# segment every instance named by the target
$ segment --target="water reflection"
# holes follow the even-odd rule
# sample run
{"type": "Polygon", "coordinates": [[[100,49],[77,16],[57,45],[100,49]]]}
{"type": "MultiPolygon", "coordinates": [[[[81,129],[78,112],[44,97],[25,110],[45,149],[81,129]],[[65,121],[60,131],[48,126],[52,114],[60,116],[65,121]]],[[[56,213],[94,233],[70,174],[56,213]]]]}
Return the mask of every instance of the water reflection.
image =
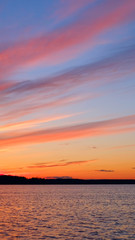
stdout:
{"type": "Polygon", "coordinates": [[[135,221],[135,207],[134,203],[135,195],[135,185],[95,185],[97,186],[89,185],[84,186],[80,185],[64,186],[60,185],[50,186],[27,186],[14,186],[0,186],[0,239],[23,239],[27,240],[40,239],[61,239],[65,240],[72,239],[92,239],[96,240],[107,239],[135,239],[134,227],[135,221]]]}

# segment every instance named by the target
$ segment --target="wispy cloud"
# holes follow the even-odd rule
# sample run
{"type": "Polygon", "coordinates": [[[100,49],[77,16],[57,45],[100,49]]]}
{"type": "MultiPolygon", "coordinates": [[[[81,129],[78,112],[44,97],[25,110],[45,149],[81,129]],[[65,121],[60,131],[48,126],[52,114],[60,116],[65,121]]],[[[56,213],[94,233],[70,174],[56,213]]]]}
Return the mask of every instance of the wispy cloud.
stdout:
{"type": "MultiPolygon", "coordinates": [[[[10,96],[12,93],[12,99],[15,93],[15,98],[21,94],[21,97],[26,96],[26,94],[32,95],[36,93],[42,94],[41,93],[47,94],[46,97],[50,97],[50,94],[53,94],[53,96],[58,96],[60,91],[63,93],[70,91],[74,88],[76,88],[87,83],[90,83],[94,81],[98,81],[102,83],[110,81],[115,81],[116,76],[120,77],[134,70],[135,52],[135,45],[133,44],[129,46],[123,43],[120,50],[110,56],[95,62],[80,66],[70,69],[55,75],[51,77],[34,80],[24,81],[17,83],[14,82],[9,84],[4,85],[6,89],[3,90],[3,84],[1,87],[1,101],[4,96],[10,96]]],[[[14,98],[12,101],[13,102],[14,98]]]]}
{"type": "MultiPolygon", "coordinates": [[[[117,149],[122,149],[119,153],[119,159],[125,151],[135,147],[131,140],[124,145],[123,141],[118,144],[113,143],[114,138],[122,138],[118,134],[124,134],[123,137],[126,137],[127,133],[133,134],[135,130],[135,119],[133,99],[135,67],[135,36],[134,32],[135,8],[135,0],[108,0],[65,0],[51,1],[47,0],[37,5],[36,4],[30,5],[23,2],[23,11],[21,2],[13,7],[9,4],[4,6],[3,12],[1,18],[3,24],[0,28],[0,153],[2,161],[6,161],[1,164],[6,167],[0,169],[7,173],[18,173],[32,176],[33,173],[40,174],[44,172],[52,171],[55,178],[59,177],[56,172],[62,170],[63,174],[61,178],[65,177],[69,168],[80,168],[84,166],[87,172],[87,165],[90,166],[95,159],[87,160],[90,157],[86,154],[98,154],[102,147],[97,138],[102,138],[104,143],[106,138],[111,150],[117,152],[117,149]],[[82,160],[74,161],[73,154],[78,146],[78,152],[84,149],[86,158],[82,160]],[[43,162],[44,149],[45,143],[56,141],[60,149],[58,150],[55,143],[49,143],[49,153],[47,161],[43,162]],[[59,150],[64,158],[58,160],[59,150]],[[83,137],[82,149],[79,149],[80,141],[83,137]],[[66,159],[68,151],[70,151],[71,159],[66,159]],[[116,137],[107,138],[112,134],[116,134],[116,137]],[[17,156],[21,161],[16,164],[17,156]],[[36,147],[33,153],[33,145],[36,147]],[[25,154],[30,157],[27,160],[25,154]],[[38,158],[35,163],[36,154],[38,158]],[[88,139],[93,138],[88,143],[88,139]],[[26,161],[22,163],[24,157],[26,161]],[[17,23],[14,19],[18,19],[17,23]],[[13,166],[10,168],[11,162],[13,166]]],[[[103,177],[114,172],[111,166],[106,169],[103,163],[100,168],[95,167],[93,171],[94,176],[99,175],[103,172],[103,177]]],[[[130,170],[134,175],[134,163],[131,156],[130,161],[132,164],[130,170]]]]}
{"type": "Polygon", "coordinates": [[[99,6],[85,12],[79,20],[73,22],[66,27],[60,28],[46,35],[34,38],[24,42],[19,42],[13,46],[6,49],[0,52],[0,78],[2,78],[10,72],[21,66],[32,64],[46,58],[51,55],[56,53],[81,44],[91,39],[117,25],[122,24],[129,21],[132,14],[135,9],[135,2],[132,0],[130,0],[130,4],[126,0],[121,4],[118,3],[118,1],[111,1],[106,2],[105,9],[103,4],[99,4],[99,6]]]}
{"type": "Polygon", "coordinates": [[[117,52],[110,56],[97,61],[73,68],[70,69],[51,77],[38,79],[36,80],[27,80],[17,83],[14,82],[9,84],[5,84],[5,88],[7,89],[3,90],[4,87],[1,87],[1,96],[16,93],[14,94],[27,93],[27,92],[32,95],[33,91],[38,91],[40,90],[40,94],[42,93],[41,92],[48,93],[54,91],[61,91],[65,89],[70,90],[75,87],[89,82],[97,81],[97,80],[104,83],[104,78],[107,78],[107,82],[110,78],[111,81],[115,81],[111,75],[111,74],[116,75],[125,75],[127,71],[134,71],[135,49],[135,45],[133,44],[129,45],[124,42],[122,46],[121,45],[121,50],[118,50],[117,52]],[[109,75],[108,77],[108,73],[109,71],[109,75]]]}
{"type": "Polygon", "coordinates": [[[99,61],[85,65],[76,67],[60,73],[53,76],[49,78],[44,78],[31,81],[24,81],[17,83],[10,84],[6,85],[6,89],[1,89],[0,96],[1,104],[0,102],[1,113],[0,117],[2,120],[11,119],[15,117],[21,117],[39,110],[49,108],[70,104],[73,102],[82,101],[89,98],[96,98],[102,94],[90,92],[88,96],[83,96],[79,95],[71,94],[71,90],[75,90],[84,85],[89,84],[96,81],[99,85],[107,83],[111,81],[115,82],[121,79],[120,77],[124,76],[131,73],[134,69],[135,53],[135,44],[128,46],[123,45],[123,49],[121,46],[121,50],[110,56],[99,61]]]}
{"type": "Polygon", "coordinates": [[[1,134],[0,141],[0,147],[4,147],[9,146],[20,144],[31,144],[45,142],[56,141],[68,139],[82,138],[85,137],[102,136],[104,135],[120,133],[132,131],[135,131],[135,115],[130,115],[132,116],[127,116],[119,118],[101,121],[95,122],[89,122],[76,125],[66,126],[64,127],[52,128],[44,130],[44,129],[37,131],[25,132],[25,131],[17,133],[12,133],[4,135],[1,134]]]}
{"type": "Polygon", "coordinates": [[[127,145],[121,145],[112,147],[112,149],[119,149],[128,148],[135,147],[135,144],[131,144],[127,145]]]}
{"type": "Polygon", "coordinates": [[[101,170],[96,170],[94,171],[103,172],[110,172],[108,173],[113,172],[115,171],[113,170],[112,170],[100,169],[101,170]]]}
{"type": "Polygon", "coordinates": [[[32,128],[39,125],[43,123],[47,123],[53,121],[59,120],[72,117],[79,114],[80,113],[75,113],[77,114],[70,114],[58,116],[53,116],[45,118],[39,119],[34,119],[21,122],[19,122],[11,124],[7,124],[0,126],[0,132],[7,131],[17,130],[21,128],[21,129],[25,128],[23,129],[28,128],[32,128]]]}
{"type": "Polygon", "coordinates": [[[22,103],[17,104],[17,101],[15,105],[6,108],[5,106],[1,107],[1,110],[0,119],[4,121],[13,119],[17,119],[24,116],[29,115],[32,113],[34,113],[38,112],[43,109],[49,109],[64,106],[72,104],[77,103],[88,100],[92,99],[98,96],[98,94],[81,95],[70,94],[72,95],[63,96],[57,97],[59,98],[50,99],[42,101],[39,100],[39,103],[36,99],[32,101],[26,103],[28,104],[20,104],[22,103]]]}
{"type": "Polygon", "coordinates": [[[67,18],[71,17],[73,15],[77,14],[79,10],[81,10],[89,4],[95,1],[96,0],[77,0],[79,1],[73,0],[69,0],[67,1],[61,1],[60,8],[56,10],[53,16],[51,17],[55,18],[55,24],[62,21],[67,18]]]}
{"type": "Polygon", "coordinates": [[[52,163],[54,164],[50,163],[52,164],[45,163],[39,164],[35,164],[27,167],[30,168],[43,168],[58,167],[63,167],[71,165],[77,165],[84,164],[95,161],[95,159],[91,159],[93,160],[89,160],[75,161],[69,161],[61,163],[52,163]]]}
{"type": "Polygon", "coordinates": [[[94,146],[89,146],[89,149],[97,149],[97,147],[93,145],[94,146]]]}

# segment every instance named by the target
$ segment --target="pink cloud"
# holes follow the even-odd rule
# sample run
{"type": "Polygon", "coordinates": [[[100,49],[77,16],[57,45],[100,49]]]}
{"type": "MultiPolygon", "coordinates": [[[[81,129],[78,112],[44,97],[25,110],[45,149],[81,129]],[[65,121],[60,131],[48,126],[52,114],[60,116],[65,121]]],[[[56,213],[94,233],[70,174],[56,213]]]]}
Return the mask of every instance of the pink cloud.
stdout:
{"type": "Polygon", "coordinates": [[[135,9],[135,2],[132,0],[130,0],[130,5],[128,1],[123,1],[123,4],[118,4],[115,0],[115,5],[113,1],[108,1],[105,6],[100,5],[91,10],[92,12],[89,11],[79,20],[66,27],[59,29],[44,36],[34,38],[27,41],[18,43],[12,47],[7,48],[7,49],[0,52],[0,78],[8,74],[8,72],[12,71],[21,66],[32,64],[34,64],[41,60],[46,58],[52,54],[54,54],[83,43],[91,39],[117,25],[122,24],[130,19],[130,15],[135,9]]]}
{"type": "Polygon", "coordinates": [[[10,134],[4,134],[4,136],[3,137],[1,133],[0,146],[1,147],[10,146],[14,145],[23,144],[31,144],[45,142],[58,141],[60,140],[71,139],[89,137],[98,136],[102,136],[106,135],[115,134],[126,132],[135,131],[135,115],[129,115],[131,116],[127,116],[119,118],[107,120],[96,122],[84,123],[65,127],[61,127],[49,129],[37,131],[12,133],[10,134]]]}
{"type": "Polygon", "coordinates": [[[0,116],[1,120],[5,121],[10,119],[17,119],[24,116],[29,115],[32,113],[38,112],[39,110],[46,109],[54,108],[76,103],[88,100],[89,99],[93,99],[91,98],[97,97],[97,93],[96,95],[91,94],[93,95],[88,95],[82,96],[84,95],[64,96],[60,97],[56,99],[45,101],[43,103],[34,101],[34,99],[32,103],[29,104],[28,101],[26,107],[25,105],[21,106],[19,102],[19,106],[17,103],[17,101],[16,100],[15,108],[11,109],[12,110],[6,109],[9,111],[1,112],[0,116]]]}
{"type": "Polygon", "coordinates": [[[7,85],[7,89],[1,90],[0,99],[1,114],[1,119],[6,120],[13,118],[18,117],[24,116],[44,108],[49,108],[61,106],[75,102],[97,97],[102,94],[96,93],[91,94],[88,96],[79,96],[75,95],[73,96],[69,95],[65,96],[64,94],[83,85],[92,83],[93,82],[97,82],[98,85],[102,85],[106,82],[112,81],[116,81],[118,77],[125,76],[130,73],[134,69],[135,51],[135,45],[129,46],[123,46],[123,51],[117,52],[113,55],[109,57],[96,62],[81,66],[76,67],[48,78],[37,79],[32,81],[23,81],[18,83],[14,83],[7,85]],[[119,74],[119,69],[123,70],[119,74]],[[109,71],[109,76],[107,75],[109,71]]]}
{"type": "Polygon", "coordinates": [[[73,116],[77,115],[80,113],[76,114],[78,113],[74,114],[67,114],[59,116],[58,115],[54,116],[46,117],[47,118],[35,119],[28,120],[26,121],[18,122],[10,124],[1,125],[0,128],[0,132],[7,131],[16,130],[22,128],[20,129],[30,128],[34,127],[43,123],[45,123],[49,122],[63,119],[72,117],[73,116]]]}
{"type": "Polygon", "coordinates": [[[75,1],[77,0],[71,0],[65,1],[61,0],[60,8],[56,10],[53,16],[51,17],[55,18],[55,25],[58,22],[60,22],[67,18],[71,17],[74,13],[74,16],[78,11],[82,9],[89,4],[95,1],[96,0],[81,0],[75,1]]]}

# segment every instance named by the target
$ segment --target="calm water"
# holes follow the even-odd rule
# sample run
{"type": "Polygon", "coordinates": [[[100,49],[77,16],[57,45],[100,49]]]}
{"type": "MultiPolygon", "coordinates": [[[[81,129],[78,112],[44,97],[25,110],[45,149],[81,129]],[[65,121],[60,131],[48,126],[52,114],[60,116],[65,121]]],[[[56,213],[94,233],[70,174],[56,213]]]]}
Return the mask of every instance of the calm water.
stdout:
{"type": "Polygon", "coordinates": [[[0,186],[0,239],[4,240],[7,239],[23,239],[27,240],[42,239],[60,239],[64,240],[73,239],[91,239],[95,240],[106,239],[104,240],[113,239],[120,239],[125,240],[130,239],[135,240],[135,185],[88,185],[56,186],[35,186],[18,186],[14,185],[12,186],[0,186]]]}

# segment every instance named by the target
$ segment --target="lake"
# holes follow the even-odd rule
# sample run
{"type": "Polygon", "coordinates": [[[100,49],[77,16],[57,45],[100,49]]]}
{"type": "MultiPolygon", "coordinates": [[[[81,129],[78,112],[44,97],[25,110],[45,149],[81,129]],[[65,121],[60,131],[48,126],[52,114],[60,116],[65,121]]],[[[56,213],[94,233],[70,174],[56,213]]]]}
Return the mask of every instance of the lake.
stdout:
{"type": "Polygon", "coordinates": [[[65,240],[72,239],[79,240],[84,239],[103,240],[113,239],[111,240],[119,239],[126,240],[128,239],[135,240],[135,185],[46,185],[0,185],[0,239],[5,240],[23,239],[27,240],[42,239],[60,239],[65,240]]]}

